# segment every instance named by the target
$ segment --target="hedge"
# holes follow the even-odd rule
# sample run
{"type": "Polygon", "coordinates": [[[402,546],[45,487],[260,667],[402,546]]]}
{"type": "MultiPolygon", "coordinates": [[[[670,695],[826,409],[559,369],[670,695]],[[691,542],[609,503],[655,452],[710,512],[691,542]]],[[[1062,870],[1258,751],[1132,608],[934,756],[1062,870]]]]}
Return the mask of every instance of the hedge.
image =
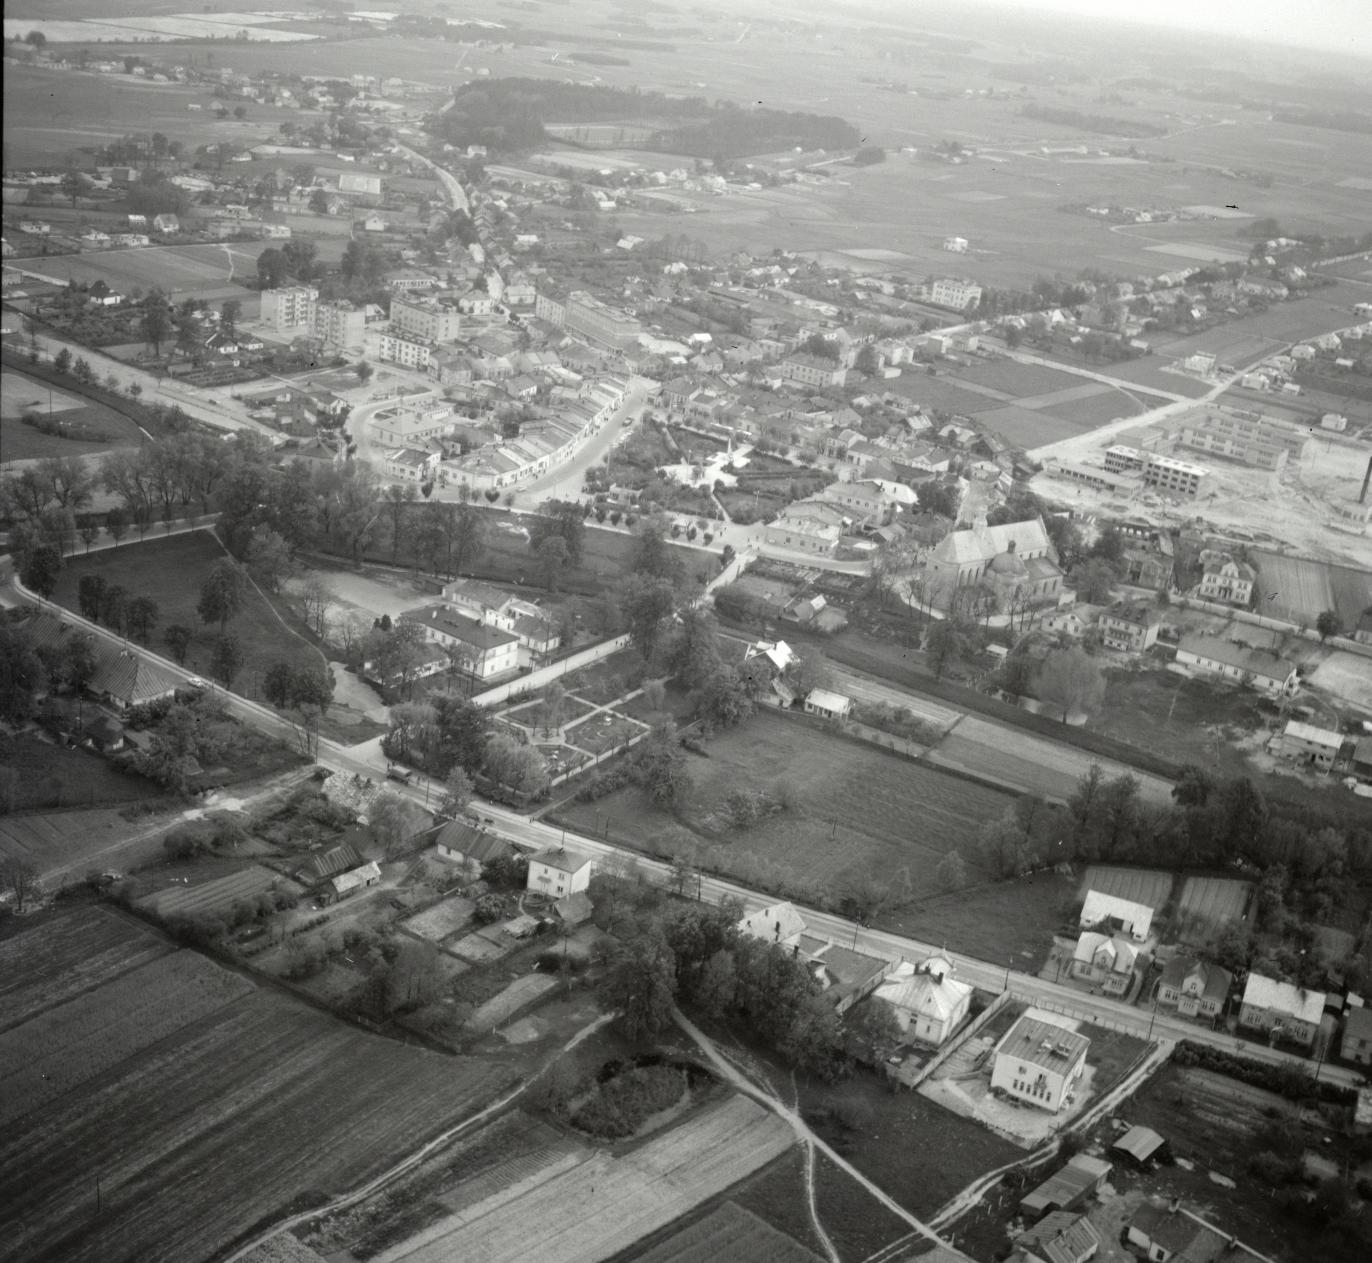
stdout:
{"type": "Polygon", "coordinates": [[[1306,1069],[1292,1063],[1274,1064],[1254,1060],[1210,1046],[1183,1040],[1177,1044],[1172,1057],[1175,1064],[1208,1070],[1277,1094],[1294,1101],[1316,1100],[1339,1105],[1353,1105],[1356,1100],[1356,1090],[1317,1080],[1306,1069]]]}

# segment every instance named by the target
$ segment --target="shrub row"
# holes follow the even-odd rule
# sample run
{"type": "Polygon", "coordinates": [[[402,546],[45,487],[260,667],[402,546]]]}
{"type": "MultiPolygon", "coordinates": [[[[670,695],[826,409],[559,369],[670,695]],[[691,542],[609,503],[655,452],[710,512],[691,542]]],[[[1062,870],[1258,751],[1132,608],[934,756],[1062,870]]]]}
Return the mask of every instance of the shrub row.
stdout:
{"type": "Polygon", "coordinates": [[[1352,1105],[1356,1099],[1356,1091],[1328,1082],[1318,1081],[1303,1068],[1290,1064],[1272,1064],[1261,1062],[1206,1045],[1184,1040],[1177,1045],[1173,1055],[1174,1063],[1181,1066],[1192,1066],[1228,1076],[1249,1085],[1267,1090],[1295,1101],[1319,1101],[1341,1105],[1352,1105]]]}

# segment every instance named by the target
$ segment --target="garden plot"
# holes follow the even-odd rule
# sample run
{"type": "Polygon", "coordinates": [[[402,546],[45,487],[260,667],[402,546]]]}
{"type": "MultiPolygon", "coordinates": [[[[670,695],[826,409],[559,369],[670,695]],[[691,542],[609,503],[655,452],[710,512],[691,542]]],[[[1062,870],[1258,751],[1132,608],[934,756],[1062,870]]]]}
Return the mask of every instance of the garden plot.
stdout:
{"type": "Polygon", "coordinates": [[[1185,879],[1178,911],[1177,937],[1181,942],[1203,944],[1215,940],[1228,924],[1243,917],[1249,905],[1253,888],[1251,883],[1235,879],[1192,876],[1185,879]]]}
{"type": "Polygon", "coordinates": [[[498,960],[514,949],[514,942],[497,930],[474,931],[455,942],[445,944],[447,950],[469,961],[479,964],[498,960]]]}
{"type": "Polygon", "coordinates": [[[260,895],[279,889],[298,896],[304,892],[303,887],[260,865],[253,865],[239,872],[194,886],[168,888],[148,896],[139,902],[161,919],[227,912],[237,902],[254,900],[260,895]]]}
{"type": "Polygon", "coordinates": [[[1158,870],[1146,870],[1112,866],[1093,865],[1088,868],[1079,891],[1078,899],[1084,900],[1088,892],[1094,891],[1135,902],[1154,909],[1155,913],[1160,913],[1170,898],[1173,882],[1173,874],[1158,870]]]}
{"type": "Polygon", "coordinates": [[[599,755],[623,745],[637,736],[648,731],[648,725],[614,711],[603,711],[568,728],[565,733],[568,743],[594,756],[599,755]]]}
{"type": "Polygon", "coordinates": [[[472,1031],[485,1033],[498,1027],[520,1010],[533,1003],[559,985],[557,977],[543,974],[531,974],[515,980],[497,995],[480,1006],[468,1021],[467,1026],[472,1031]]]}
{"type": "Polygon", "coordinates": [[[466,926],[471,919],[474,904],[471,900],[460,897],[451,897],[426,910],[400,922],[400,927],[416,935],[434,942],[439,942],[466,926]]]}

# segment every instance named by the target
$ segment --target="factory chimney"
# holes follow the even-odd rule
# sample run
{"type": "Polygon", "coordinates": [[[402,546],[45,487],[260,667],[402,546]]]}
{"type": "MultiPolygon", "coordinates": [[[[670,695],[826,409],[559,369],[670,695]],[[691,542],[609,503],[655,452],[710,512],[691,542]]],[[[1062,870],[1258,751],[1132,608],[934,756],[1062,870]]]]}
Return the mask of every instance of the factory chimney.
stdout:
{"type": "Polygon", "coordinates": [[[1369,457],[1368,465],[1361,491],[1359,501],[1360,504],[1365,504],[1369,487],[1369,483],[1372,482],[1372,457],[1369,457]]]}

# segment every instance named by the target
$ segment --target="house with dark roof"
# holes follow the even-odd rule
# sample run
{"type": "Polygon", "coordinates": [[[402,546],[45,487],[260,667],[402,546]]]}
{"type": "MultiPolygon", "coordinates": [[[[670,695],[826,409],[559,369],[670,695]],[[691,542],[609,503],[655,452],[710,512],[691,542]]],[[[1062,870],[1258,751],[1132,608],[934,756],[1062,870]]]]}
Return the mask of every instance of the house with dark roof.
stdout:
{"type": "Polygon", "coordinates": [[[512,857],[516,849],[507,840],[465,820],[452,820],[442,828],[435,839],[435,848],[439,857],[460,866],[473,878],[480,877],[484,865],[494,859],[512,857]]]}
{"type": "MultiPolygon", "coordinates": [[[[129,647],[112,642],[101,636],[91,636],[95,667],[85,687],[88,693],[121,711],[134,706],[172,698],[183,683],[183,677],[129,647]]],[[[18,624],[18,628],[33,649],[46,645],[60,648],[84,630],[45,612],[36,612],[18,624]]]]}
{"type": "Polygon", "coordinates": [[[1199,672],[1235,682],[1244,682],[1271,695],[1295,693],[1298,684],[1297,667],[1273,650],[1254,648],[1215,636],[1196,634],[1181,637],[1175,661],[1199,672]]]}
{"type": "Polygon", "coordinates": [[[345,872],[362,866],[364,861],[352,843],[343,843],[314,855],[296,871],[296,877],[307,885],[318,886],[345,872]]]}
{"type": "Polygon", "coordinates": [[[1074,1211],[1101,1189],[1112,1170],[1112,1164],[1102,1159],[1086,1154],[1077,1154],[1022,1199],[1020,1203],[1020,1214],[1032,1222],[1047,1211],[1074,1211]]]}
{"type": "Polygon", "coordinates": [[[1158,1005],[1175,1008],[1179,1015],[1212,1019],[1221,1013],[1233,981],[1231,973],[1213,963],[1189,956],[1177,956],[1166,964],[1159,982],[1156,997],[1158,1005]]]}
{"type": "Polygon", "coordinates": [[[530,858],[526,889],[532,892],[545,894],[556,899],[587,890],[594,868],[594,857],[563,847],[541,852],[530,858]]]}
{"type": "Polygon", "coordinates": [[[1126,1226],[1125,1242],[1141,1252],[1152,1263],[1273,1263],[1233,1236],[1181,1207],[1179,1198],[1164,1204],[1152,1202],[1140,1206],[1126,1226]]]}
{"type": "Polygon", "coordinates": [[[518,639],[514,634],[458,613],[445,604],[438,603],[405,612],[402,617],[422,627],[426,641],[446,649],[451,648],[461,656],[466,673],[478,680],[486,681],[514,672],[518,667],[518,639]]]}
{"type": "Polygon", "coordinates": [[[1128,653],[1142,653],[1156,643],[1162,615],[1153,603],[1144,601],[1118,602],[1101,613],[1098,624],[1105,647],[1128,653]]]}

